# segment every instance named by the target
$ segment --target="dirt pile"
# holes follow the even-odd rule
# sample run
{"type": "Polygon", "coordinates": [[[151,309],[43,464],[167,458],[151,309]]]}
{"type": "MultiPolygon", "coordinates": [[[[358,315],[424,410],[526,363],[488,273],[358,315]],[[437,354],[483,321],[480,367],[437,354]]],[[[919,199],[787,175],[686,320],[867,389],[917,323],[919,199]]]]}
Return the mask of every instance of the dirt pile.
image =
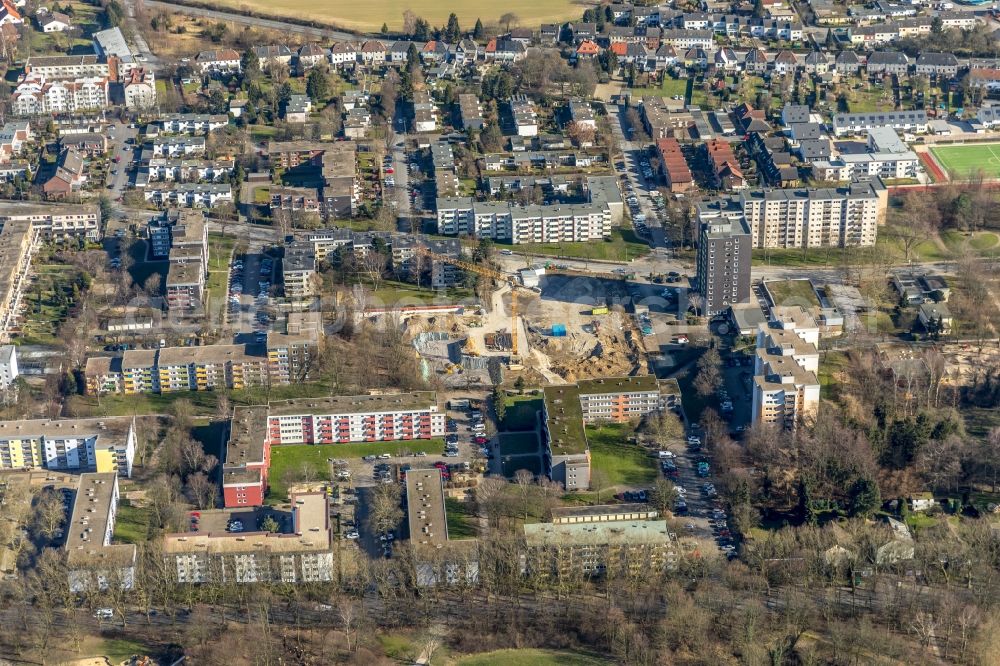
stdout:
{"type": "Polygon", "coordinates": [[[634,355],[622,333],[616,331],[607,333],[601,332],[597,337],[581,347],[573,338],[541,338],[538,342],[538,348],[551,359],[550,369],[569,382],[590,378],[631,374],[636,366],[634,355]]]}

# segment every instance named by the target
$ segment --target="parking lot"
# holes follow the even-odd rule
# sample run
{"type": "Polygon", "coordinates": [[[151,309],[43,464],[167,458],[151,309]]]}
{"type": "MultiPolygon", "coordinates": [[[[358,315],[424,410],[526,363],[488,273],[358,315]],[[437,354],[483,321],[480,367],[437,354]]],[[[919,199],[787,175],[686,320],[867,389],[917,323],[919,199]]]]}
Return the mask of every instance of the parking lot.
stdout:
{"type": "Polygon", "coordinates": [[[705,540],[713,540],[720,551],[725,554],[733,552],[735,548],[732,542],[724,507],[717,495],[712,477],[712,461],[704,450],[703,434],[699,428],[689,429],[687,446],[684,451],[675,452],[674,457],[662,461],[661,469],[667,477],[674,482],[678,497],[675,503],[675,514],[684,524],[684,531],[689,536],[705,540]]]}

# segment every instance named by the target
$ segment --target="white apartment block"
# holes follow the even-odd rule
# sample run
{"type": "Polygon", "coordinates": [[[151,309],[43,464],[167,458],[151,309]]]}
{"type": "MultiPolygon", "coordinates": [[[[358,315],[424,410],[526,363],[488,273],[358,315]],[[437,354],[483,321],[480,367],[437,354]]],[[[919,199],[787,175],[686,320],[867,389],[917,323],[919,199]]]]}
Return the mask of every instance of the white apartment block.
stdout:
{"type": "Polygon", "coordinates": [[[100,212],[98,204],[48,204],[13,202],[5,202],[0,211],[0,225],[13,221],[30,221],[33,227],[47,239],[59,241],[83,236],[92,241],[100,240],[100,212]]]}
{"type": "Polygon", "coordinates": [[[849,181],[858,177],[873,176],[883,179],[917,178],[919,159],[913,151],[907,151],[903,153],[875,153],[843,154],[833,160],[814,161],[812,165],[814,177],[820,180],[831,181],[849,181]]]}
{"type": "Polygon", "coordinates": [[[836,136],[855,135],[862,135],[875,128],[882,127],[889,127],[895,130],[922,133],[928,131],[928,118],[926,110],[866,112],[852,113],[838,113],[834,115],[832,127],[836,136]]]}
{"type": "Polygon", "coordinates": [[[123,477],[131,477],[136,441],[134,421],[131,417],[111,417],[103,419],[73,419],[0,421],[0,469],[17,470],[41,469],[106,473],[114,473],[123,477]]]}
{"type": "Polygon", "coordinates": [[[518,136],[531,137],[538,135],[538,118],[531,101],[525,95],[519,95],[512,98],[509,103],[513,125],[518,136]]]}
{"type": "Polygon", "coordinates": [[[801,423],[815,419],[819,409],[820,385],[817,377],[819,358],[818,348],[819,329],[814,320],[801,308],[775,308],[775,318],[767,324],[761,324],[758,331],[752,409],[752,423],[772,424],[785,429],[793,429],[801,423]]]}
{"type": "Polygon", "coordinates": [[[229,117],[224,114],[207,114],[180,113],[164,115],[152,124],[158,127],[161,132],[179,134],[204,134],[217,129],[225,127],[229,124],[229,117]]]}
{"type": "Polygon", "coordinates": [[[160,206],[177,206],[193,208],[202,207],[212,207],[220,203],[233,201],[232,190],[230,184],[195,184],[175,183],[169,185],[157,186],[153,185],[145,187],[144,194],[145,201],[150,201],[160,206]]]}
{"type": "Polygon", "coordinates": [[[7,389],[11,384],[19,375],[16,347],[12,345],[4,345],[0,347],[0,389],[7,389]]]}
{"type": "Polygon", "coordinates": [[[214,161],[202,160],[189,160],[173,158],[158,157],[149,159],[147,164],[140,166],[136,178],[136,187],[143,187],[153,182],[192,182],[205,181],[217,183],[227,180],[233,173],[235,162],[234,158],[222,158],[214,161]]]}
{"type": "Polygon", "coordinates": [[[50,56],[29,58],[24,67],[25,74],[32,74],[55,80],[93,77],[102,78],[110,78],[112,73],[109,63],[100,59],[95,55],[84,55],[80,56],[67,55],[63,56],[50,56]]]}
{"type": "Polygon", "coordinates": [[[329,444],[366,441],[386,441],[428,439],[445,436],[445,415],[438,407],[436,394],[432,392],[413,392],[403,394],[369,395],[293,400],[270,403],[268,422],[269,434],[273,444],[329,444]]]}
{"type": "Polygon", "coordinates": [[[12,112],[16,115],[43,115],[76,112],[107,108],[109,104],[108,90],[109,84],[107,77],[85,77],[63,80],[49,80],[39,74],[28,74],[20,82],[11,97],[12,112]]]}
{"type": "Polygon", "coordinates": [[[875,245],[878,226],[884,221],[887,203],[886,190],[880,179],[854,181],[844,188],[804,189],[800,188],[747,191],[740,194],[739,204],[751,233],[752,247],[759,248],[839,247],[875,245]]]}
{"type": "Polygon", "coordinates": [[[514,243],[549,242],[602,240],[611,234],[613,218],[610,206],[605,202],[582,204],[563,204],[536,206],[518,206],[505,202],[477,202],[467,198],[439,198],[437,202],[438,234],[457,235],[470,234],[475,236],[514,243]]]}
{"type": "Polygon", "coordinates": [[[158,137],[153,138],[148,145],[153,155],[157,157],[173,157],[186,156],[204,153],[206,145],[205,138],[200,136],[188,137],[158,137]]]}

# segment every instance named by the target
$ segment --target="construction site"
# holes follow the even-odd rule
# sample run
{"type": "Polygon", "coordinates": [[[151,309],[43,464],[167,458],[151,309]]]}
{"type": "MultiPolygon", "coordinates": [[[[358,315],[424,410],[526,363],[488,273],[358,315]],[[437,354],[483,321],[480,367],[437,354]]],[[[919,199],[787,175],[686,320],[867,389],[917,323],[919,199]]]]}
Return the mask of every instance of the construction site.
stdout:
{"type": "Polygon", "coordinates": [[[632,318],[619,303],[627,302],[627,291],[623,280],[586,278],[562,274],[540,274],[537,286],[527,288],[508,275],[491,274],[500,285],[491,293],[490,303],[448,314],[408,314],[405,325],[420,361],[426,379],[435,377],[447,387],[462,387],[471,385],[514,381],[519,376],[529,383],[569,383],[588,378],[646,373],[646,362],[641,335],[636,329],[632,318]]]}

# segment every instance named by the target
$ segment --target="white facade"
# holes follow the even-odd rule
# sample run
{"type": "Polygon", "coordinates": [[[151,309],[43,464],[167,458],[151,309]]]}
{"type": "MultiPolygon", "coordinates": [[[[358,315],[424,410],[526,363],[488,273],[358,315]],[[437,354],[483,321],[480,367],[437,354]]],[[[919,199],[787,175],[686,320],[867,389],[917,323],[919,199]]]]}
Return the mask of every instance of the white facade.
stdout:
{"type": "Polygon", "coordinates": [[[515,243],[552,242],[601,240],[610,235],[613,221],[611,209],[606,202],[536,206],[515,206],[507,202],[474,202],[470,199],[454,198],[438,199],[438,233],[445,235],[460,235],[467,234],[515,243]]]}
{"type": "Polygon", "coordinates": [[[47,80],[43,75],[29,74],[23,78],[12,95],[12,110],[17,115],[44,115],[62,113],[68,113],[109,107],[107,78],[97,77],[87,77],[70,80],[47,80]]]}
{"type": "Polygon", "coordinates": [[[760,324],[757,336],[757,351],[753,389],[752,422],[770,424],[792,430],[800,423],[813,420],[819,411],[820,386],[817,376],[819,361],[818,344],[819,330],[814,321],[799,307],[796,312],[781,316],[768,324],[760,324]]]}
{"type": "Polygon", "coordinates": [[[12,345],[0,346],[0,389],[6,389],[19,375],[16,348],[12,345]]]}

